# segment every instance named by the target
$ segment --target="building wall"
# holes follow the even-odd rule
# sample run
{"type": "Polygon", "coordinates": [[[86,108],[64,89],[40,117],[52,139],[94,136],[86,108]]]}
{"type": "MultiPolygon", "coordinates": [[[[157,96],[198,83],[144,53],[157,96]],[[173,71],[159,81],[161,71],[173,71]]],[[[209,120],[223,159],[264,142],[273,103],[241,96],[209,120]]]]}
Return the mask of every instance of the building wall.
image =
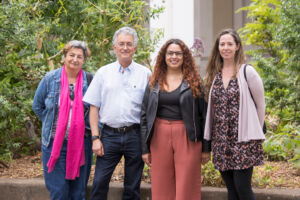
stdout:
{"type": "Polygon", "coordinates": [[[150,32],[157,28],[162,28],[164,31],[164,36],[161,40],[155,53],[151,55],[152,60],[154,65],[155,58],[160,47],[169,39],[174,38],[178,38],[182,40],[189,46],[193,45],[194,35],[194,19],[195,21],[194,14],[194,0],[170,0],[166,1],[158,0],[150,0],[150,6],[152,7],[157,5],[161,5],[165,7],[165,12],[160,15],[159,19],[153,20],[150,21],[150,32]]]}
{"type": "MultiPolygon", "coordinates": [[[[176,37],[182,39],[190,48],[192,45],[195,37],[199,37],[203,40],[205,49],[204,56],[201,60],[196,60],[199,66],[200,74],[204,76],[205,66],[216,36],[223,28],[233,28],[237,30],[242,27],[247,22],[245,10],[236,14],[236,10],[249,4],[252,0],[178,0],[170,0],[166,1],[158,0],[150,0],[150,6],[159,5],[163,5],[165,8],[165,12],[156,20],[150,20],[150,30],[157,28],[162,28],[166,34],[159,45],[158,50],[164,42],[168,39],[176,37]]],[[[153,61],[156,56],[157,52],[151,55],[153,61]]]]}
{"type": "Polygon", "coordinates": [[[194,33],[195,37],[199,37],[203,40],[205,45],[205,49],[204,56],[199,63],[199,70],[202,77],[205,72],[205,66],[207,62],[208,57],[210,53],[216,37],[221,30],[225,28],[232,28],[236,30],[244,26],[247,21],[246,16],[246,12],[244,11],[236,13],[236,10],[249,4],[251,0],[195,0],[195,4],[194,9],[195,16],[194,33]]]}
{"type": "Polygon", "coordinates": [[[213,14],[214,12],[213,19],[213,33],[217,33],[221,30],[225,28],[232,28],[233,26],[233,16],[233,0],[225,0],[227,1],[221,0],[214,0],[213,3],[213,14]]]}

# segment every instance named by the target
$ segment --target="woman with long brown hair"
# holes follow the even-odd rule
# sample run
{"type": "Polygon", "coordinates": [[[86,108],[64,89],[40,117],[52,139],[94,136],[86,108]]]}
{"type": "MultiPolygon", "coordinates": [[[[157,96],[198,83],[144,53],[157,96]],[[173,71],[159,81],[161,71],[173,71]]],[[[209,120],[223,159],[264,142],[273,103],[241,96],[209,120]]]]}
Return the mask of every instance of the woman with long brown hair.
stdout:
{"type": "Polygon", "coordinates": [[[189,48],[180,39],[171,39],[164,44],[158,54],[153,74],[151,77],[144,96],[142,108],[141,123],[142,157],[145,163],[151,167],[152,197],[153,200],[164,200],[168,199],[185,200],[201,199],[201,163],[209,161],[210,155],[209,143],[203,140],[203,136],[206,112],[206,102],[204,98],[204,88],[189,48]]]}
{"type": "Polygon", "coordinates": [[[253,171],[253,166],[255,166],[263,164],[263,152],[262,143],[265,138],[262,128],[264,121],[265,107],[263,83],[258,74],[252,66],[246,65],[241,40],[238,34],[233,29],[224,29],[218,36],[215,43],[208,61],[206,77],[206,87],[208,90],[208,107],[205,128],[204,139],[211,141],[212,148],[213,162],[216,169],[219,170],[227,187],[229,200],[255,200],[251,185],[251,179],[253,171]]]}

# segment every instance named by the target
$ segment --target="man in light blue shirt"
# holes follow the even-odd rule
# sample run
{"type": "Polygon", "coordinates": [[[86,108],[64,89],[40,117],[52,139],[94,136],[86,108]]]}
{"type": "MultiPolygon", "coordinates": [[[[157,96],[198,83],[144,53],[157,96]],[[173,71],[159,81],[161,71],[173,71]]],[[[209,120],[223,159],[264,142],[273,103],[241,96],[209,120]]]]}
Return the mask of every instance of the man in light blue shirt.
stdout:
{"type": "Polygon", "coordinates": [[[148,79],[151,73],[149,69],[139,64],[135,63],[132,59],[137,47],[137,35],[134,29],[128,27],[124,27],[115,32],[113,39],[113,47],[118,59],[117,61],[102,67],[98,70],[85,95],[83,101],[90,104],[90,121],[93,143],[93,151],[97,156],[96,165],[91,197],[92,200],[106,200],[109,187],[109,183],[113,172],[116,166],[123,155],[125,159],[125,170],[123,199],[137,200],[140,199],[140,182],[144,164],[141,156],[140,133],[140,126],[139,128],[141,107],[144,91],[148,82],[148,79]],[[98,122],[100,122],[103,126],[100,137],[98,122]]]}

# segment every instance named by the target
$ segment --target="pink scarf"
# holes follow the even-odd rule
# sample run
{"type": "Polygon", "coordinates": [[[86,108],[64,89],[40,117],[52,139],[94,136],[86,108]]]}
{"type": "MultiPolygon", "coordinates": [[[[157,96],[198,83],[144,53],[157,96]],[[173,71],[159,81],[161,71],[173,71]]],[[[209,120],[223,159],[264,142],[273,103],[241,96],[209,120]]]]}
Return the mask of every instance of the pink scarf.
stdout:
{"type": "MultiPolygon", "coordinates": [[[[84,146],[84,134],[85,130],[84,115],[84,108],[82,100],[83,96],[82,92],[83,78],[83,73],[81,69],[78,74],[74,91],[75,95],[72,107],[71,122],[69,130],[67,149],[66,166],[66,179],[73,180],[80,176],[80,166],[84,165],[85,161],[84,146]]],[[[60,153],[63,143],[66,131],[69,118],[69,114],[71,105],[71,101],[69,95],[69,85],[67,76],[65,70],[65,66],[63,66],[61,74],[61,80],[60,103],[59,114],[56,129],[51,155],[49,160],[47,164],[48,168],[48,173],[52,172],[54,166],[60,155],[60,153]]]]}

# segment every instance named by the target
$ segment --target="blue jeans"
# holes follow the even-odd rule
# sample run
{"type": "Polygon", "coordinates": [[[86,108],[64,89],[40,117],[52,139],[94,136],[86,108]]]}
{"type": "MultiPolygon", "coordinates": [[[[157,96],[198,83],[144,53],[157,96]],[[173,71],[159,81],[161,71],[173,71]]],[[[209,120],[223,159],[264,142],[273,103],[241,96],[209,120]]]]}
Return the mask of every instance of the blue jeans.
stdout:
{"type": "Polygon", "coordinates": [[[48,169],[47,164],[51,154],[53,142],[52,138],[48,147],[42,146],[42,159],[44,171],[44,177],[46,186],[50,193],[50,200],[85,200],[86,190],[87,185],[90,173],[92,160],[92,149],[91,136],[84,136],[85,160],[85,165],[81,166],[80,171],[80,176],[74,180],[65,180],[66,170],[66,163],[67,145],[67,141],[65,140],[62,147],[59,159],[57,161],[51,173],[48,173],[48,169]]]}
{"type": "Polygon", "coordinates": [[[125,133],[120,133],[104,128],[102,132],[101,140],[103,145],[104,151],[104,156],[101,157],[97,156],[95,172],[91,196],[91,200],[106,200],[109,187],[109,183],[113,172],[116,166],[119,162],[123,155],[125,159],[125,168],[124,187],[123,200],[140,200],[140,185],[143,168],[144,164],[142,160],[141,154],[141,150],[140,133],[139,129],[134,129],[129,131],[125,133]]]}

